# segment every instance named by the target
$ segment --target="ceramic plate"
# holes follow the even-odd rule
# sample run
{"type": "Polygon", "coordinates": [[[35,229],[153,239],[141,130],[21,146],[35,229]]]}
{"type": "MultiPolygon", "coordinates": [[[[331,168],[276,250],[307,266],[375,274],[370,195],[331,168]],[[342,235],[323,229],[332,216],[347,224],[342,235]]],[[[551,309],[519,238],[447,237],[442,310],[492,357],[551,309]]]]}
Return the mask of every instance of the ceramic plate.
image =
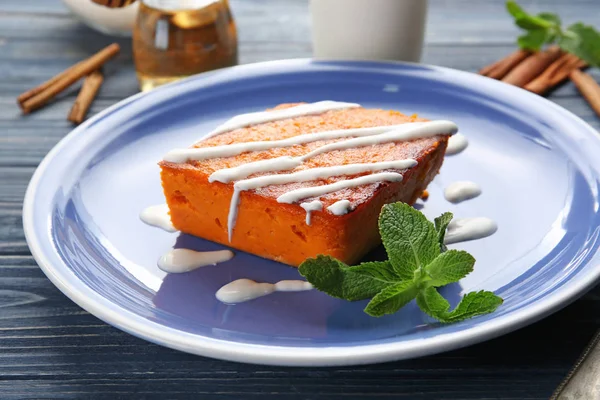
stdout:
{"type": "Polygon", "coordinates": [[[600,141],[596,132],[573,114],[540,97],[493,80],[460,71],[422,65],[364,62],[320,62],[296,60],[247,65],[205,74],[129,98],[94,117],[70,133],[47,156],[34,175],[27,192],[24,209],[25,233],[34,257],[52,282],[77,304],[108,323],[154,343],[205,356],[245,362],[284,365],[349,365],[409,358],[453,349],[494,337],[537,320],[572,301],[593,285],[600,273],[598,192],[600,172],[600,141]],[[442,288],[442,293],[455,302],[465,292],[482,289],[493,290],[506,302],[492,314],[449,325],[437,324],[419,312],[413,302],[396,314],[372,319],[362,312],[365,302],[352,303],[331,298],[321,292],[277,293],[238,305],[224,305],[215,299],[216,290],[237,277],[269,282],[300,277],[295,269],[239,251],[231,261],[185,274],[166,274],[157,268],[157,259],[174,246],[203,250],[221,249],[225,247],[185,234],[164,232],[141,223],[138,213],[146,206],[164,202],[157,163],[169,149],[186,146],[232,116],[287,102],[326,100],[353,101],[368,107],[395,109],[429,118],[454,120],[471,143],[463,153],[447,157],[440,174],[430,186],[430,199],[418,205],[430,219],[447,210],[459,217],[485,216],[496,220],[500,229],[491,237],[450,246],[471,252],[477,259],[475,271],[459,283],[442,288]],[[470,180],[481,184],[483,195],[455,206],[443,199],[442,188],[456,180],[470,180]]]}

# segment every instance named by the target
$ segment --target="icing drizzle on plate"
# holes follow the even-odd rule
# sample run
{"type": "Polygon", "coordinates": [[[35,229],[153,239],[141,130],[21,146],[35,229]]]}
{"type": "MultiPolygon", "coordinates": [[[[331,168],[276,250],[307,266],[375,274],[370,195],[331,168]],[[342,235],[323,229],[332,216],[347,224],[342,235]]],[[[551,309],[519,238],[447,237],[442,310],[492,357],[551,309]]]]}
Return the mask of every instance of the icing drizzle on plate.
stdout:
{"type": "Polygon", "coordinates": [[[162,270],[168,273],[179,273],[188,272],[204,266],[213,265],[230,260],[235,255],[231,250],[224,250],[200,252],[188,249],[179,248],[177,249],[172,249],[161,257],[158,261],[158,267],[162,270]]]}
{"type": "Polygon", "coordinates": [[[172,224],[171,219],[169,213],[169,209],[167,204],[160,204],[147,207],[140,213],[140,217],[141,221],[151,226],[157,227],[168,232],[175,232],[177,231],[172,224]]]}
{"type": "Polygon", "coordinates": [[[220,288],[216,293],[216,298],[220,301],[227,304],[235,304],[251,300],[268,295],[275,292],[291,292],[311,290],[313,287],[309,282],[298,280],[283,280],[274,284],[270,283],[261,283],[248,279],[238,279],[227,284],[220,288]]]}

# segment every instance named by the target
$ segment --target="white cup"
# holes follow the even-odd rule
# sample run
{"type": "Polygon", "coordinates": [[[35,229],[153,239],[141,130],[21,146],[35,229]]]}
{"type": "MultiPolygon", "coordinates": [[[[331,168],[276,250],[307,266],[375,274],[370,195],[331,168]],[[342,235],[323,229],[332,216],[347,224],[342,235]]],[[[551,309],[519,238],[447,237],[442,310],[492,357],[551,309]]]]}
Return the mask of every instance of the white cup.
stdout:
{"type": "Polygon", "coordinates": [[[310,0],[310,9],[312,24],[313,55],[317,59],[398,60],[416,62],[420,61],[423,45],[427,7],[427,0],[310,0]]]}

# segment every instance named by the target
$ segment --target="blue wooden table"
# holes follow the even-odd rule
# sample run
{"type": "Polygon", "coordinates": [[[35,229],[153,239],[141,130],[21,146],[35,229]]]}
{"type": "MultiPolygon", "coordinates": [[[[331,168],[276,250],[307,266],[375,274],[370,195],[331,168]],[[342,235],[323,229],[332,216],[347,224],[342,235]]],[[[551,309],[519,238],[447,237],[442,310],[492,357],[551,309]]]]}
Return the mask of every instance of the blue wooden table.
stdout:
{"type": "MultiPolygon", "coordinates": [[[[15,101],[17,95],[115,40],[93,32],[73,18],[58,0],[0,0],[0,399],[186,398],[203,399],[362,399],[366,398],[447,399],[546,399],[559,384],[600,323],[600,289],[595,290],[563,310],[527,328],[469,348],[419,359],[378,365],[342,368],[286,368],[245,365],[193,356],[153,345],[117,330],[84,311],[59,292],[39,270],[25,243],[21,220],[22,202],[26,185],[42,157],[73,127],[65,120],[78,88],[73,88],[50,105],[28,117],[22,117],[15,101]]],[[[431,0],[424,62],[473,72],[513,51],[517,30],[504,12],[502,0],[431,0]]],[[[311,56],[307,0],[231,0],[240,38],[240,59],[241,63],[311,56]]],[[[106,69],[106,81],[91,109],[91,115],[138,91],[128,40],[120,40],[124,53],[106,69]]],[[[532,10],[559,12],[567,22],[583,20],[600,28],[599,0],[522,0],[523,5],[532,10]]],[[[552,93],[550,98],[600,129],[600,121],[569,83],[552,93]]]]}

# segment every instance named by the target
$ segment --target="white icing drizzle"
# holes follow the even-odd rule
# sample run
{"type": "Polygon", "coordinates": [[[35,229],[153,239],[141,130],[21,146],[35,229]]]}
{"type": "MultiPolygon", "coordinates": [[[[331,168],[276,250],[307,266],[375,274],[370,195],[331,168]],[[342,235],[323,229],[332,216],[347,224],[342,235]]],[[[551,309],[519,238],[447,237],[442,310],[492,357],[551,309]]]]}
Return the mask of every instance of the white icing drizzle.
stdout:
{"type": "Polygon", "coordinates": [[[480,187],[476,183],[469,181],[458,181],[452,183],[446,187],[444,191],[444,195],[446,200],[452,203],[457,203],[474,198],[480,195],[482,191],[480,187]]]}
{"type": "MultiPolygon", "coordinates": [[[[194,160],[199,161],[214,158],[235,156],[246,152],[267,150],[277,148],[282,148],[325,140],[331,140],[350,137],[360,137],[380,134],[403,126],[408,124],[396,125],[325,131],[299,135],[284,139],[268,141],[244,142],[218,146],[198,148],[175,149],[167,153],[163,159],[166,161],[177,163],[183,163],[189,160],[194,160]]],[[[415,122],[409,124],[423,124],[415,122]]]]}
{"type": "Polygon", "coordinates": [[[228,183],[236,180],[243,179],[255,173],[281,171],[290,170],[295,168],[302,164],[302,161],[298,158],[286,156],[270,159],[257,161],[244,164],[237,167],[229,168],[218,170],[211,174],[208,179],[210,183],[217,181],[224,183],[228,183]]]}
{"type": "Polygon", "coordinates": [[[483,238],[491,235],[497,231],[497,224],[491,219],[483,217],[476,217],[474,218],[460,218],[452,220],[448,226],[444,241],[445,244],[450,244],[483,238]]]}
{"type": "Polygon", "coordinates": [[[328,111],[360,107],[360,104],[332,101],[327,100],[277,110],[256,112],[238,115],[230,119],[201,139],[203,140],[233,130],[263,123],[310,115],[316,115],[324,113],[328,111]]]}
{"type": "Polygon", "coordinates": [[[464,135],[460,133],[456,133],[451,137],[449,139],[446,151],[446,155],[451,155],[459,153],[466,149],[468,145],[468,139],[464,135]]]}
{"type": "Polygon", "coordinates": [[[357,178],[339,181],[331,184],[302,188],[290,191],[278,197],[277,200],[280,203],[286,203],[291,204],[305,198],[321,196],[322,195],[344,189],[379,182],[397,182],[402,180],[402,174],[391,172],[383,172],[362,176],[357,178]]]}
{"type": "MultiPolygon", "coordinates": [[[[336,176],[349,175],[353,175],[361,173],[379,171],[389,169],[404,169],[414,167],[417,163],[414,159],[371,163],[342,165],[327,167],[312,168],[288,174],[281,174],[267,175],[239,181],[234,184],[234,191],[231,200],[228,218],[228,235],[230,242],[237,217],[239,199],[241,191],[252,190],[273,185],[278,185],[295,182],[304,182],[336,176]]],[[[299,200],[315,196],[305,196],[297,199],[299,200]]],[[[347,180],[341,182],[350,182],[347,180]]]]}
{"type": "Polygon", "coordinates": [[[375,145],[393,142],[400,142],[446,134],[454,134],[458,128],[453,122],[449,121],[441,120],[437,121],[406,123],[395,129],[379,134],[370,136],[353,138],[343,141],[328,144],[320,147],[301,157],[305,161],[317,155],[334,151],[375,145]]]}
{"type": "Polygon", "coordinates": [[[327,207],[327,210],[331,212],[334,215],[344,215],[348,213],[350,209],[351,204],[349,200],[343,199],[345,200],[340,200],[327,207]]]}
{"type": "Polygon", "coordinates": [[[140,217],[141,221],[151,226],[157,227],[164,230],[168,232],[175,232],[177,231],[172,224],[171,219],[169,215],[169,209],[167,204],[160,204],[147,207],[140,213],[140,217]]]}
{"type": "Polygon", "coordinates": [[[240,190],[235,189],[235,186],[230,203],[230,206],[228,214],[228,241],[231,242],[232,240],[233,229],[234,229],[237,218],[238,211],[238,207],[240,196],[240,190]]]}
{"type": "Polygon", "coordinates": [[[204,266],[213,265],[230,260],[234,256],[233,252],[226,250],[202,252],[187,249],[177,248],[169,251],[158,260],[158,267],[162,270],[168,273],[181,273],[191,271],[204,266]]]}
{"type": "Polygon", "coordinates": [[[300,204],[300,208],[301,206],[306,212],[306,225],[311,225],[311,212],[314,211],[320,211],[323,209],[323,205],[321,201],[318,200],[314,200],[310,202],[304,202],[300,204]]]}
{"type": "Polygon", "coordinates": [[[209,182],[218,181],[225,183],[245,178],[251,174],[261,172],[289,170],[299,166],[304,162],[318,155],[338,150],[343,150],[392,142],[408,141],[413,139],[429,137],[447,133],[452,134],[457,128],[455,124],[449,121],[433,121],[421,123],[408,123],[400,126],[392,130],[377,134],[364,137],[353,138],[338,142],[331,143],[317,148],[302,156],[298,157],[278,157],[273,159],[263,160],[247,163],[238,167],[215,171],[209,178],[209,182]]]}
{"type": "MultiPolygon", "coordinates": [[[[228,236],[230,242],[237,217],[238,204],[241,191],[255,189],[266,186],[293,182],[310,181],[320,178],[343,175],[351,175],[363,172],[387,169],[404,169],[412,167],[417,164],[414,159],[366,164],[356,164],[308,169],[294,173],[269,175],[243,180],[235,183],[228,218],[228,236]],[[392,166],[392,163],[400,163],[396,166],[392,166]]],[[[262,160],[259,170],[264,171],[270,163],[273,170],[281,170],[285,167],[280,163],[299,165],[314,156],[332,151],[391,142],[402,141],[448,133],[452,134],[457,131],[457,126],[449,121],[433,121],[429,122],[405,124],[394,130],[371,136],[354,138],[339,142],[331,143],[320,147],[300,157],[290,158],[281,157],[269,160],[262,160]]],[[[382,173],[338,182],[333,184],[299,189],[286,193],[276,200],[281,203],[293,203],[304,198],[312,197],[346,188],[358,186],[362,184],[373,183],[379,176],[385,180],[397,181],[402,179],[402,175],[395,173],[382,173]],[[295,200],[288,201],[289,197],[295,200]]],[[[247,163],[243,172],[248,173],[252,168],[252,163],[247,163]]],[[[239,179],[239,176],[231,175],[228,178],[239,179]]]]}
{"type": "Polygon", "coordinates": [[[323,179],[335,176],[343,176],[354,175],[366,172],[373,172],[391,169],[402,170],[416,166],[418,161],[411,159],[388,161],[369,163],[361,163],[323,167],[311,168],[288,174],[282,174],[266,175],[238,181],[234,184],[234,188],[241,190],[251,190],[272,185],[278,185],[296,182],[300,182],[313,181],[319,179],[323,179]]]}
{"type": "Polygon", "coordinates": [[[216,293],[216,298],[220,301],[227,304],[236,304],[268,295],[277,291],[282,292],[290,292],[311,290],[313,288],[311,284],[305,281],[297,280],[283,280],[274,284],[268,283],[259,283],[249,279],[239,279],[222,286],[216,293]]]}

